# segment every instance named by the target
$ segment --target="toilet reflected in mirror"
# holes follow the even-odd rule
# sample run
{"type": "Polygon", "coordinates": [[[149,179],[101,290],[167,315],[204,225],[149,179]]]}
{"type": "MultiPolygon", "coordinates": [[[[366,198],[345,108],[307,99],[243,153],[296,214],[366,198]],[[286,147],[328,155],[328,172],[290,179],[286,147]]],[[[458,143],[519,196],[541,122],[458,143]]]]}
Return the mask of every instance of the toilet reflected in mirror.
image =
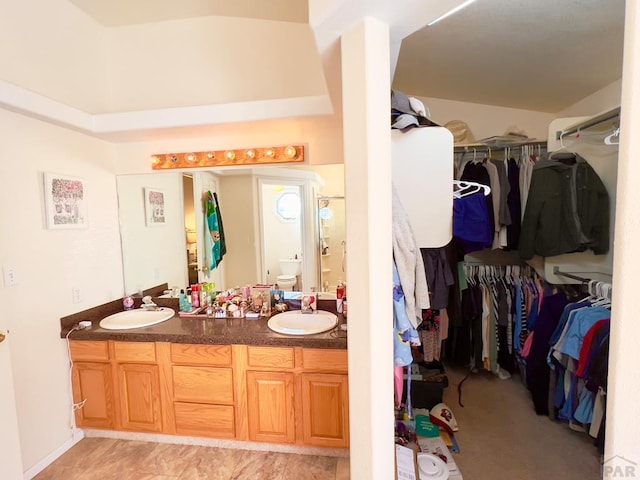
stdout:
{"type": "Polygon", "coordinates": [[[298,279],[302,272],[302,259],[298,258],[292,259],[280,259],[280,275],[277,276],[276,282],[279,288],[283,290],[296,290],[298,283],[298,279]]]}

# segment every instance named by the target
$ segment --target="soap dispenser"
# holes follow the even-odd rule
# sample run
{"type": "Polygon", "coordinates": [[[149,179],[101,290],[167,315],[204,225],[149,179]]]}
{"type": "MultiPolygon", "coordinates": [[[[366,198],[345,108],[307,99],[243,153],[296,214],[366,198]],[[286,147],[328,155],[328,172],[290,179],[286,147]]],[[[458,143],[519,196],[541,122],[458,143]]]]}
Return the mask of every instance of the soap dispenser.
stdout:
{"type": "Polygon", "coordinates": [[[187,312],[191,311],[191,306],[189,301],[188,300],[186,295],[184,289],[182,289],[181,288],[179,297],[180,307],[180,311],[187,312]]]}

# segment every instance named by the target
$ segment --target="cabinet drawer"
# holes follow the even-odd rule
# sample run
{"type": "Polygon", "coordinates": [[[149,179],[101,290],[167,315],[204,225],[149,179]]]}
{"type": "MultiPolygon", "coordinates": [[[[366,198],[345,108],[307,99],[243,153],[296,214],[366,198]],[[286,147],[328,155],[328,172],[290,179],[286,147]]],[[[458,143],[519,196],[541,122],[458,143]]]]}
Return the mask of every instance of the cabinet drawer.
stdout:
{"type": "Polygon", "coordinates": [[[248,352],[248,364],[250,367],[293,368],[295,364],[294,357],[294,349],[290,347],[265,347],[249,346],[247,350],[248,352]]]}
{"type": "Polygon", "coordinates": [[[182,363],[200,365],[231,366],[231,345],[202,345],[180,344],[171,344],[171,359],[173,363],[182,363]]]}
{"type": "Polygon", "coordinates": [[[176,402],[174,405],[176,433],[183,435],[194,435],[212,437],[235,438],[234,412],[234,408],[230,406],[197,404],[176,402]]]}
{"type": "Polygon", "coordinates": [[[231,368],[200,367],[194,366],[172,366],[174,399],[178,401],[182,401],[200,403],[214,403],[233,404],[234,397],[233,392],[233,376],[231,368]]]}
{"type": "Polygon", "coordinates": [[[116,360],[120,362],[150,362],[155,363],[156,359],[155,344],[151,342],[114,342],[114,355],[116,360]]]}
{"type": "Polygon", "coordinates": [[[108,343],[105,341],[91,341],[71,340],[69,344],[71,354],[71,358],[75,361],[108,361],[109,359],[108,343]]]}
{"type": "Polygon", "coordinates": [[[348,367],[347,350],[329,349],[308,349],[306,348],[302,350],[303,368],[306,370],[321,371],[327,372],[348,373],[348,367]]]}

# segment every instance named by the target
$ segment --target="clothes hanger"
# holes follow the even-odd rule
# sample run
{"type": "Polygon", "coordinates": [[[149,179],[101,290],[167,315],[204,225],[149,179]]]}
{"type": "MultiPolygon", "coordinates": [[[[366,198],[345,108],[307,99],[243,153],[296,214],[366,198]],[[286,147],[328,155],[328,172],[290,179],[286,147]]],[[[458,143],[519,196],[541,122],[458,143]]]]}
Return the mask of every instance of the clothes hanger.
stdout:
{"type": "Polygon", "coordinates": [[[478,192],[483,190],[485,196],[489,195],[491,191],[490,187],[476,182],[456,180],[453,180],[453,185],[459,187],[460,189],[454,192],[454,198],[461,198],[478,192]],[[470,188],[474,188],[471,190],[466,190],[470,188]]]}
{"type": "Polygon", "coordinates": [[[618,145],[619,143],[620,127],[617,127],[613,133],[605,137],[604,142],[607,145],[618,145]]]}

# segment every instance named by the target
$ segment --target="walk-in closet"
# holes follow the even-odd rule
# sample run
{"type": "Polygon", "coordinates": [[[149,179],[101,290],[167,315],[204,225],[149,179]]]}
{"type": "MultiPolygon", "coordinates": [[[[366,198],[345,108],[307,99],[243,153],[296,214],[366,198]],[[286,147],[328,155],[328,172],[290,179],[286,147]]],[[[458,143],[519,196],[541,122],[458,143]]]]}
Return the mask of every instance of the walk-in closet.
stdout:
{"type": "Polygon", "coordinates": [[[396,444],[414,449],[435,473],[439,462],[425,455],[438,452],[425,438],[430,424],[440,426],[446,469],[441,478],[418,469],[419,478],[484,479],[522,478],[597,479],[634,470],[637,459],[605,454],[608,367],[616,359],[608,341],[617,324],[612,318],[619,142],[625,133],[621,125],[622,56],[625,1],[510,2],[505,0],[480,0],[404,39],[392,83],[391,101],[394,262],[394,343],[396,444]]]}

